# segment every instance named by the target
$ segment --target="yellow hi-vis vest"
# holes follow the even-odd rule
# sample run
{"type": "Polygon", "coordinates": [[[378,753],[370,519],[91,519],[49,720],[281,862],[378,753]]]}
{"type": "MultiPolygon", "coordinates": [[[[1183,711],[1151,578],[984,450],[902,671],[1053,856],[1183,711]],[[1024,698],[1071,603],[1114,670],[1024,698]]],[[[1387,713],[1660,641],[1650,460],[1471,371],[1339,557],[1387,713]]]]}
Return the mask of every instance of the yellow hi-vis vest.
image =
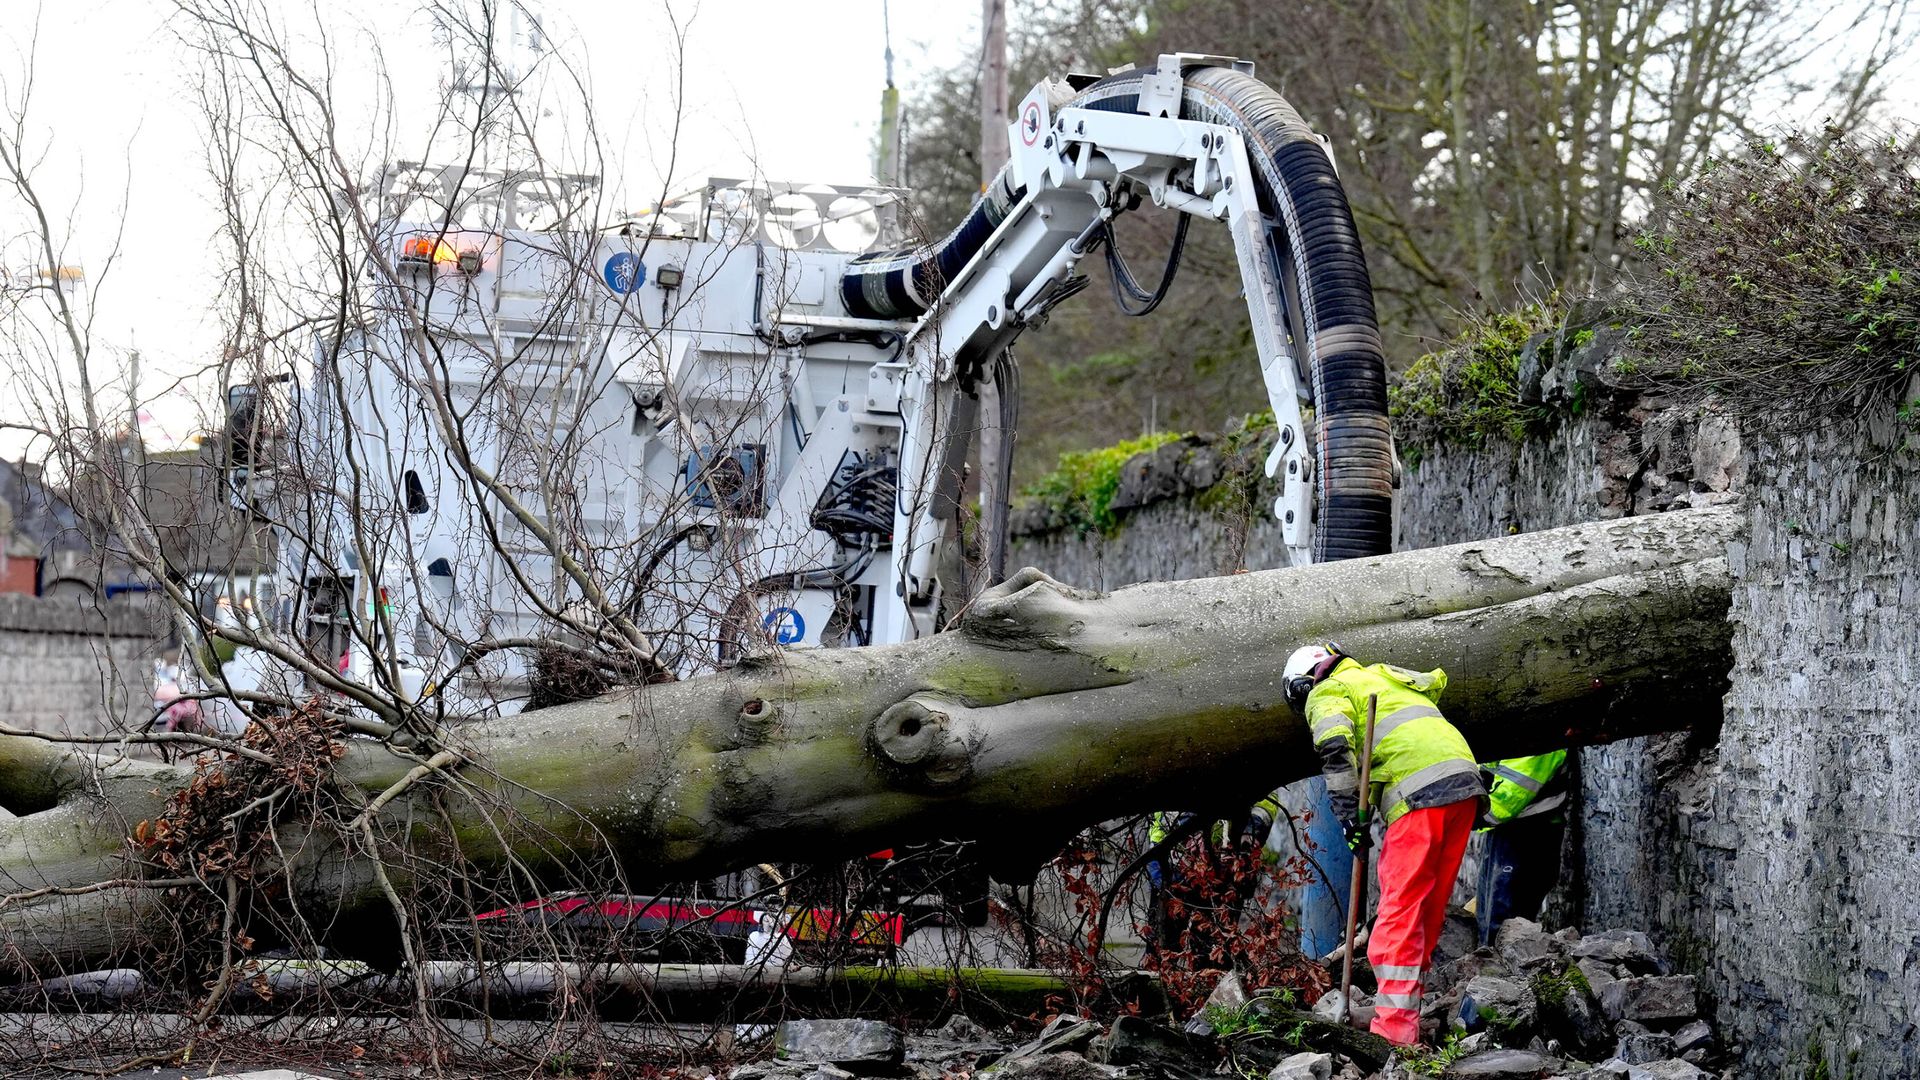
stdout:
{"type": "Polygon", "coordinates": [[[1369,696],[1378,695],[1370,776],[1374,789],[1372,803],[1389,824],[1410,810],[1448,804],[1484,795],[1477,764],[1465,739],[1444,717],[1436,704],[1448,681],[1444,670],[1417,672],[1387,664],[1364,666],[1346,657],[1309,694],[1305,708],[1313,741],[1323,760],[1323,768],[1334,810],[1343,820],[1352,821],[1357,808],[1359,731],[1364,729],[1369,696]]]}
{"type": "Polygon", "coordinates": [[[1506,759],[1488,766],[1495,775],[1489,790],[1489,815],[1493,821],[1499,822],[1546,813],[1558,808],[1567,799],[1564,788],[1543,799],[1539,798],[1558,774],[1567,756],[1567,750],[1558,750],[1546,754],[1506,759]]]}

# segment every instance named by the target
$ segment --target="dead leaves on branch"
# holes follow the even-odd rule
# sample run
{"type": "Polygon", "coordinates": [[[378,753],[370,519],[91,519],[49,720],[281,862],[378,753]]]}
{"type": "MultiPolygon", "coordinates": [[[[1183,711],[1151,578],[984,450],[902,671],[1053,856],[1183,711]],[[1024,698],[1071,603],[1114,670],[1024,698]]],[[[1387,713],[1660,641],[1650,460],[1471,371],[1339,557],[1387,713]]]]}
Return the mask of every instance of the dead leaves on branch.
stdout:
{"type": "Polygon", "coordinates": [[[256,719],[241,737],[241,744],[268,760],[239,754],[205,755],[197,761],[193,778],[169,797],[165,811],[155,822],[140,821],[132,833],[136,856],[165,871],[211,879],[233,875],[245,881],[254,879],[258,855],[271,841],[270,830],[285,814],[325,797],[335,762],[345,753],[340,720],[317,701],[278,715],[256,719]]]}

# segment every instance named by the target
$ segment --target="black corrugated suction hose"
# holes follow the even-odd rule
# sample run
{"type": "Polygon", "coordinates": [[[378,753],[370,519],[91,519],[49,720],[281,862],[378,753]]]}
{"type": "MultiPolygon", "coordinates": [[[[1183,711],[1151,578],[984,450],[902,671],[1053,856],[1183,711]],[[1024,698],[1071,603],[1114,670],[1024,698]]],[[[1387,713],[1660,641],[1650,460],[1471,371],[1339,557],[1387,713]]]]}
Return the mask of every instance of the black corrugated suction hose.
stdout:
{"type": "MultiPolygon", "coordinates": [[[[1368,273],[1350,208],[1327,153],[1302,118],[1277,92],[1251,76],[1225,68],[1203,67],[1186,69],[1181,118],[1232,126],[1245,140],[1262,208],[1286,234],[1269,242],[1291,256],[1305,326],[1295,328],[1296,343],[1311,359],[1316,435],[1318,518],[1314,534],[1314,560],[1328,561],[1382,554],[1391,549],[1392,451],[1387,415],[1385,362],[1368,273]]],[[[941,287],[973,257],[1019,196],[1004,169],[958,227],[938,242],[907,250],[868,255],[850,264],[841,284],[848,314],[871,318],[908,319],[924,312],[941,287]]],[[[1072,99],[1070,106],[1136,112],[1140,83],[1148,72],[1136,70],[1101,79],[1072,99]]]]}

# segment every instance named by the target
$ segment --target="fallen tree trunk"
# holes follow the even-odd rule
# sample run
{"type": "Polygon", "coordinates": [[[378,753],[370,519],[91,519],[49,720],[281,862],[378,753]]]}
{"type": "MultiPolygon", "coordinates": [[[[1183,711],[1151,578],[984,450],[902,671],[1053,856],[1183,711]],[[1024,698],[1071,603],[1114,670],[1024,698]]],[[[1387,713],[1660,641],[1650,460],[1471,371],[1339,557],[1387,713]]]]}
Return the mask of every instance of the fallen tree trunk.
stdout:
{"type": "MultiPolygon", "coordinates": [[[[496,871],[511,864],[524,894],[551,884],[569,866],[605,854],[632,880],[687,878],[768,859],[795,861],[845,856],[920,837],[978,837],[1027,859],[1043,856],[1080,826],[1118,814],[1163,807],[1225,808],[1318,768],[1303,723],[1283,702],[1279,666],[1297,644],[1333,639],[1359,657],[1449,670],[1452,685],[1442,705],[1485,759],[1678,727],[1715,708],[1730,669],[1726,548],[1738,519],[1725,509],[1669,513],[1342,563],[1086,593],[1027,570],[979,598],[952,632],[904,645],[755,657],[729,672],[460,728],[458,779],[378,743],[354,742],[337,765],[337,780],[381,807],[383,864],[346,839],[318,835],[291,844],[295,894],[321,909],[362,906],[384,895],[380,871],[399,879],[426,866],[496,871]]],[[[12,890],[72,889],[151,873],[126,855],[131,823],[156,817],[165,795],[188,779],[184,767],[121,763],[101,775],[40,742],[0,737],[0,805],[29,816],[0,824],[0,861],[12,890]]],[[[150,891],[113,886],[71,895],[51,891],[0,907],[0,929],[11,966],[97,965],[157,929],[150,891]]]]}

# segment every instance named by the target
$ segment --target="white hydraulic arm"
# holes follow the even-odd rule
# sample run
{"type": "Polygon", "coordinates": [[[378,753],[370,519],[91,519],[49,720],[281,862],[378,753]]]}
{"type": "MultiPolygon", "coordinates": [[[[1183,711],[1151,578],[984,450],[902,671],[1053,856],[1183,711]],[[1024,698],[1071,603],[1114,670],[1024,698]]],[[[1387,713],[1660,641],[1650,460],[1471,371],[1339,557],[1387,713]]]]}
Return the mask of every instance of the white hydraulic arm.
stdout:
{"type": "Polygon", "coordinates": [[[1293,563],[1311,561],[1313,517],[1312,459],[1302,424],[1300,364],[1289,307],[1297,309],[1272,246],[1275,224],[1261,209],[1243,135],[1230,126],[1178,119],[1182,64],[1235,62],[1179,54],[1163,57],[1134,114],[1074,106],[1052,111],[1058,84],[1044,81],[1027,94],[1011,127],[1013,185],[1023,193],[973,259],[954,278],[909,334],[900,410],[903,418],[902,497],[896,520],[897,599],[908,602],[925,598],[931,586],[931,563],[960,483],[958,468],[973,421],[971,396],[961,384],[984,377],[982,358],[991,357],[1073,291],[1083,259],[1092,254],[1101,230],[1136,191],[1162,207],[1227,224],[1233,238],[1259,361],[1279,438],[1265,465],[1268,476],[1284,476],[1274,510],[1293,563]],[[1171,100],[1150,92],[1157,81],[1171,100]]]}

